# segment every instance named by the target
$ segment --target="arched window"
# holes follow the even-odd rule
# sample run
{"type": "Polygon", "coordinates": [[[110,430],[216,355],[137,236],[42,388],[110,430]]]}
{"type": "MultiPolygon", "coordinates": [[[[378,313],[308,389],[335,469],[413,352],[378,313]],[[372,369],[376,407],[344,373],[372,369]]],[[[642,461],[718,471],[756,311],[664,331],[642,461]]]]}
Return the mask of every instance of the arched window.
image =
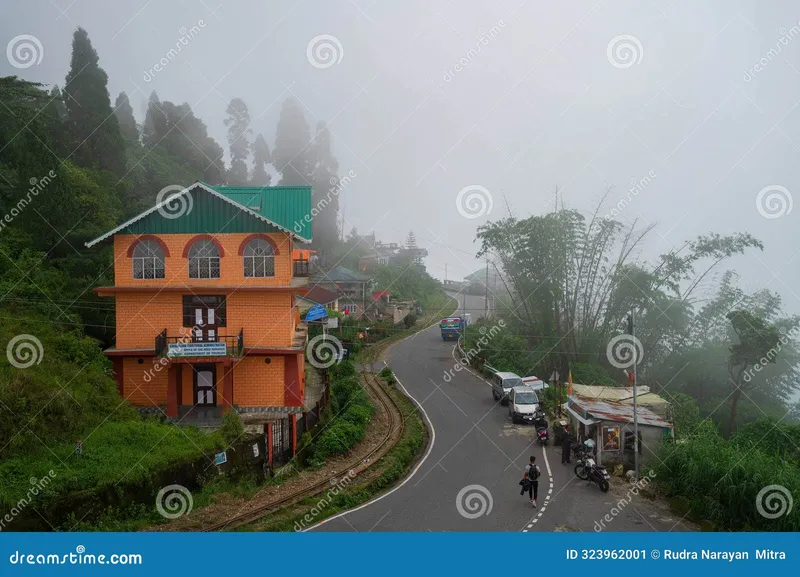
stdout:
{"type": "Polygon", "coordinates": [[[220,278],[220,255],[218,247],[212,240],[206,239],[201,239],[193,243],[189,249],[188,253],[189,265],[189,279],[215,279],[220,278]]]}
{"type": "Polygon", "coordinates": [[[135,245],[131,254],[133,267],[133,278],[142,280],[147,279],[165,279],[165,257],[164,252],[160,244],[154,240],[142,240],[135,245]]]}
{"type": "Polygon", "coordinates": [[[245,247],[243,252],[244,270],[244,276],[250,278],[274,277],[274,250],[272,245],[263,238],[257,238],[250,241],[245,247]]]}

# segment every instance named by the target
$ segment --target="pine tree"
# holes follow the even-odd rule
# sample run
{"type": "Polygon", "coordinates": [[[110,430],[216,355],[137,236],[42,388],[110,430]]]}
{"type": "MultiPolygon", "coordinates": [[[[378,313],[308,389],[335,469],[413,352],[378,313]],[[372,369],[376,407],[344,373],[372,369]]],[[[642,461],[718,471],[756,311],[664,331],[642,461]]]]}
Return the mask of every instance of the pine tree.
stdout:
{"type": "Polygon", "coordinates": [[[405,241],[405,248],[408,250],[415,250],[418,248],[416,238],[414,232],[410,231],[405,241]]]}
{"type": "Polygon", "coordinates": [[[79,27],[75,32],[73,38],[71,64],[64,89],[70,144],[72,160],[81,166],[109,171],[120,176],[125,175],[126,163],[124,142],[116,117],[113,113],[107,86],[108,78],[106,72],[98,65],[99,57],[93,47],[86,31],[79,27]]]}
{"type": "Polygon", "coordinates": [[[115,102],[115,114],[119,123],[121,133],[125,139],[138,142],[139,138],[139,128],[134,117],[132,108],[129,102],[127,94],[123,91],[118,96],[115,102]]]}
{"type": "Polygon", "coordinates": [[[335,245],[339,239],[338,217],[339,213],[339,192],[338,188],[339,180],[337,174],[339,163],[332,153],[330,133],[325,124],[321,122],[317,126],[317,133],[311,148],[311,157],[313,164],[313,168],[311,172],[312,198],[312,203],[321,209],[314,221],[314,244],[322,249],[335,245]]]}
{"type": "Polygon", "coordinates": [[[298,101],[290,98],[284,101],[277,126],[275,146],[273,152],[273,159],[276,170],[281,173],[280,185],[294,186],[311,184],[311,171],[313,167],[310,148],[311,140],[310,129],[305,117],[303,109],[298,101]]]}
{"type": "Polygon", "coordinates": [[[142,140],[146,147],[152,148],[157,145],[160,137],[166,133],[166,120],[161,107],[161,103],[157,94],[154,90],[149,97],[147,110],[142,130],[142,140]]]}
{"type": "Polygon", "coordinates": [[[229,104],[226,111],[228,115],[224,122],[229,128],[228,133],[229,150],[231,157],[231,166],[228,174],[228,184],[235,186],[242,186],[248,184],[248,172],[247,161],[249,157],[251,147],[248,137],[253,131],[249,128],[250,120],[249,112],[245,103],[240,98],[233,98],[229,104]]]}
{"type": "Polygon", "coordinates": [[[253,175],[251,180],[251,184],[257,186],[269,186],[271,179],[271,175],[267,173],[266,166],[272,162],[271,154],[266,141],[262,134],[258,134],[254,142],[253,148],[254,158],[254,166],[253,175]]]}

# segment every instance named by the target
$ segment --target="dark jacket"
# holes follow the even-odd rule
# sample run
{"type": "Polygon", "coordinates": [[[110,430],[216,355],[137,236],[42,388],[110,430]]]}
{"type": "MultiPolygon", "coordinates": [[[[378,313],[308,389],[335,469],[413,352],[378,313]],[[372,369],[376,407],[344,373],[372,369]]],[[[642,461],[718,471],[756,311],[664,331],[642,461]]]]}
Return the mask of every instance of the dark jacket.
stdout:
{"type": "Polygon", "coordinates": [[[572,441],[573,443],[573,438],[569,432],[565,431],[562,434],[562,451],[569,451],[571,447],[572,441]]]}

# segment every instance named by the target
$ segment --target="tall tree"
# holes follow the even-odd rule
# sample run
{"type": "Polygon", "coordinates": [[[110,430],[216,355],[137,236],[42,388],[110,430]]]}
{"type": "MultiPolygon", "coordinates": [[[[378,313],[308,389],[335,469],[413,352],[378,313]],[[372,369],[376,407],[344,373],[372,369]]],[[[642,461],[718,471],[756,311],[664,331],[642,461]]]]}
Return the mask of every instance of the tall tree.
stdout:
{"type": "Polygon", "coordinates": [[[107,86],[108,78],[105,72],[99,65],[99,58],[85,30],[79,27],[75,32],[73,38],[71,64],[64,89],[71,150],[74,161],[81,166],[106,170],[120,176],[124,175],[126,168],[125,147],[116,117],[113,113],[107,86]]]}
{"type": "Polygon", "coordinates": [[[234,98],[230,102],[226,111],[228,117],[223,121],[228,128],[228,136],[229,150],[231,157],[231,165],[228,175],[228,184],[235,186],[242,186],[248,184],[248,170],[247,163],[250,153],[249,135],[253,132],[250,128],[250,117],[248,109],[244,101],[238,98],[234,98]]]}
{"type": "Polygon", "coordinates": [[[266,166],[272,162],[272,157],[266,141],[262,134],[258,134],[253,145],[254,167],[251,184],[257,186],[269,186],[271,179],[271,175],[267,173],[266,166]]]}
{"type": "Polygon", "coordinates": [[[154,147],[159,143],[159,139],[166,133],[166,120],[161,106],[161,102],[157,93],[154,90],[149,96],[147,109],[142,129],[142,140],[145,145],[150,148],[154,147]]]}
{"type": "Polygon", "coordinates": [[[311,171],[313,167],[312,156],[310,148],[311,144],[310,128],[306,120],[302,105],[296,100],[291,98],[284,101],[277,126],[275,146],[273,152],[273,159],[276,170],[281,173],[280,185],[294,186],[311,184],[311,171]]]}
{"type": "Polygon", "coordinates": [[[416,238],[414,233],[412,229],[408,234],[405,241],[405,248],[410,250],[418,248],[416,238]]]}
{"type": "Polygon", "coordinates": [[[727,433],[730,438],[735,424],[738,405],[745,388],[751,380],[747,371],[752,370],[757,366],[760,370],[763,365],[774,363],[777,355],[776,349],[780,339],[780,335],[777,328],[768,324],[764,319],[746,310],[730,311],[726,316],[730,321],[737,340],[729,346],[728,369],[732,383],[730,414],[727,433]]]}
{"type": "Polygon", "coordinates": [[[123,90],[118,96],[115,102],[115,114],[117,118],[122,135],[125,139],[138,142],[139,138],[139,128],[134,117],[132,108],[127,95],[123,90]]]}
{"type": "Polygon", "coordinates": [[[312,201],[319,212],[314,221],[314,241],[316,246],[324,251],[339,242],[340,237],[338,225],[340,184],[337,173],[339,164],[332,151],[330,132],[325,124],[321,122],[317,124],[317,132],[312,144],[308,160],[311,166],[310,177],[310,183],[312,187],[312,201]]]}

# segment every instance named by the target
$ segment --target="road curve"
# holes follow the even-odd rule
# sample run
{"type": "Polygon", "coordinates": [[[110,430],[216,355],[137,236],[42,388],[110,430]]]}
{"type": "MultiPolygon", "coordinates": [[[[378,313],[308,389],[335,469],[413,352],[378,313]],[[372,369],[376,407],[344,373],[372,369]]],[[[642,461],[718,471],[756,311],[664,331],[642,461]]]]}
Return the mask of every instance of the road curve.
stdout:
{"type": "MultiPolygon", "coordinates": [[[[435,436],[435,441],[422,461],[402,485],[355,509],[335,516],[310,529],[316,531],[555,531],[594,531],[597,521],[612,508],[621,495],[611,492],[603,494],[596,486],[577,481],[572,472],[572,465],[561,465],[560,449],[551,444],[544,448],[537,443],[531,425],[512,425],[507,408],[493,401],[489,384],[471,371],[454,369],[453,342],[440,339],[439,326],[435,325],[393,346],[388,355],[389,363],[407,392],[422,408],[435,436]],[[539,509],[534,509],[525,497],[520,496],[519,480],[530,455],[534,455],[543,473],[539,487],[539,509]]],[[[666,513],[629,508],[614,518],[610,531],[670,530],[677,519],[666,513]]],[[[483,307],[483,297],[468,297],[467,307],[477,309],[483,307]]]]}

